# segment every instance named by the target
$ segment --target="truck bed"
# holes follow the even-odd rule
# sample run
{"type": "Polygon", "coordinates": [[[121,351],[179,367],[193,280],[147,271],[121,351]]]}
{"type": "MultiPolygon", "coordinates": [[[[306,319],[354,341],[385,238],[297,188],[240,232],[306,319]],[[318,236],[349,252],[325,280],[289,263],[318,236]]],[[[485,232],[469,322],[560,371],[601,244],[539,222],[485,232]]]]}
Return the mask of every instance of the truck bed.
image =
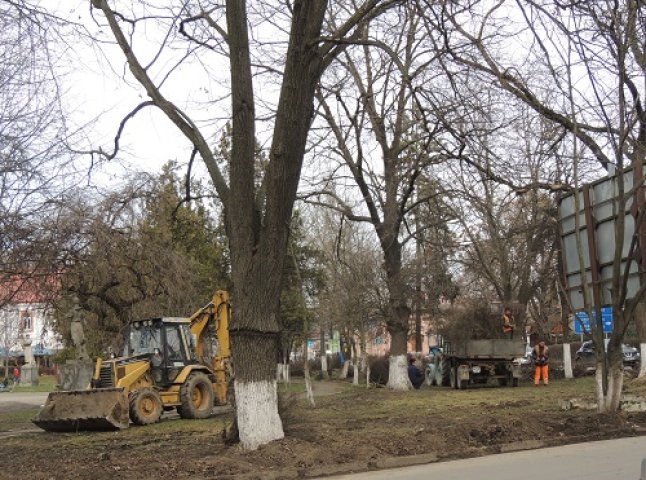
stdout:
{"type": "Polygon", "coordinates": [[[524,356],[526,343],[524,339],[520,338],[518,339],[490,339],[480,340],[450,341],[446,342],[444,352],[446,355],[464,358],[497,359],[512,359],[524,356]]]}

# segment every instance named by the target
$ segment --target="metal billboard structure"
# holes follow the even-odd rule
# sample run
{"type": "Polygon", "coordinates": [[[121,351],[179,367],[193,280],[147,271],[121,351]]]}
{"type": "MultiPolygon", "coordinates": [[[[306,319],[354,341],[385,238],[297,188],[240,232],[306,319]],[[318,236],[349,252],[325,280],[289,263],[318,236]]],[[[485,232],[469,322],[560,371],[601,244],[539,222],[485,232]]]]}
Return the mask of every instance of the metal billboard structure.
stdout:
{"type": "MultiPolygon", "coordinates": [[[[638,209],[643,209],[645,201],[643,188],[641,184],[643,177],[643,168],[626,170],[621,177],[617,175],[608,176],[584,186],[576,192],[562,198],[559,205],[559,211],[565,287],[572,307],[576,313],[585,309],[583,293],[583,286],[588,284],[591,294],[592,307],[612,306],[614,293],[612,289],[614,255],[616,250],[615,239],[616,220],[620,214],[624,216],[625,223],[621,259],[621,272],[624,272],[629,258],[638,209]],[[618,201],[618,182],[622,178],[624,183],[624,193],[627,197],[624,212],[619,212],[618,201]],[[581,242],[581,252],[578,251],[576,237],[576,218],[578,214],[579,231],[581,242]],[[635,195],[632,191],[634,184],[639,186],[635,195]],[[578,196],[579,207],[577,212],[575,195],[578,196]],[[583,260],[583,269],[580,263],[580,255],[583,260]]],[[[636,255],[630,266],[627,282],[627,298],[632,298],[640,288],[644,263],[646,262],[646,241],[638,245],[640,255],[636,255]],[[640,270],[638,260],[643,264],[640,270]]],[[[646,236],[646,221],[640,224],[640,237],[646,236]]]]}

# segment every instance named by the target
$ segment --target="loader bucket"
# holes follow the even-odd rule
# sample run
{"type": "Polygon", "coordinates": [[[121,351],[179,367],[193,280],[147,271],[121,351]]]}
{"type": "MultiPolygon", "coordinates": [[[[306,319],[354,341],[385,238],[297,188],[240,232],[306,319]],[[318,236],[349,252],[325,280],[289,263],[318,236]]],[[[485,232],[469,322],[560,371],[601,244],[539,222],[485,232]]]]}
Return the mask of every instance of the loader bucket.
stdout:
{"type": "Polygon", "coordinates": [[[129,426],[129,414],[128,397],[123,388],[106,388],[75,391],[54,392],[50,393],[45,404],[37,416],[32,422],[46,431],[59,432],[71,432],[91,430],[118,430],[129,426]]]}

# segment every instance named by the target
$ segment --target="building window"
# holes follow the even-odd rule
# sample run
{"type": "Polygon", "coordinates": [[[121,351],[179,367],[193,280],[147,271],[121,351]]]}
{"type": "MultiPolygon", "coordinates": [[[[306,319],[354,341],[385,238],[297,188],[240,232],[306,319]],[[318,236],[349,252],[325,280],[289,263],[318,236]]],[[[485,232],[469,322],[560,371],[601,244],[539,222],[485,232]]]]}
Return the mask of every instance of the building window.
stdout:
{"type": "Polygon", "coordinates": [[[24,310],[20,312],[20,329],[22,330],[26,330],[31,331],[33,327],[32,324],[32,319],[31,312],[27,310],[24,310]]]}

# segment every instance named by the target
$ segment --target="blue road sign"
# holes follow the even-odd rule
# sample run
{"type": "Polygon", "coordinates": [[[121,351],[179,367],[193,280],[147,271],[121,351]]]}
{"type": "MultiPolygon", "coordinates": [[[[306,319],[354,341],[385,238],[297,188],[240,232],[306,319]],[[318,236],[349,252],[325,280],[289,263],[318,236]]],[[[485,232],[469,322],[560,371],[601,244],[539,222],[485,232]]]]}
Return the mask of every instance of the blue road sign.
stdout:
{"type": "MultiPolygon", "coordinates": [[[[590,326],[590,320],[587,312],[577,312],[575,316],[574,327],[575,333],[579,334],[586,333],[591,333],[590,326]]],[[[603,331],[605,333],[611,333],[613,330],[613,317],[612,306],[601,307],[601,315],[603,331]]],[[[593,312],[593,318],[596,317],[596,312],[593,312]]]]}

